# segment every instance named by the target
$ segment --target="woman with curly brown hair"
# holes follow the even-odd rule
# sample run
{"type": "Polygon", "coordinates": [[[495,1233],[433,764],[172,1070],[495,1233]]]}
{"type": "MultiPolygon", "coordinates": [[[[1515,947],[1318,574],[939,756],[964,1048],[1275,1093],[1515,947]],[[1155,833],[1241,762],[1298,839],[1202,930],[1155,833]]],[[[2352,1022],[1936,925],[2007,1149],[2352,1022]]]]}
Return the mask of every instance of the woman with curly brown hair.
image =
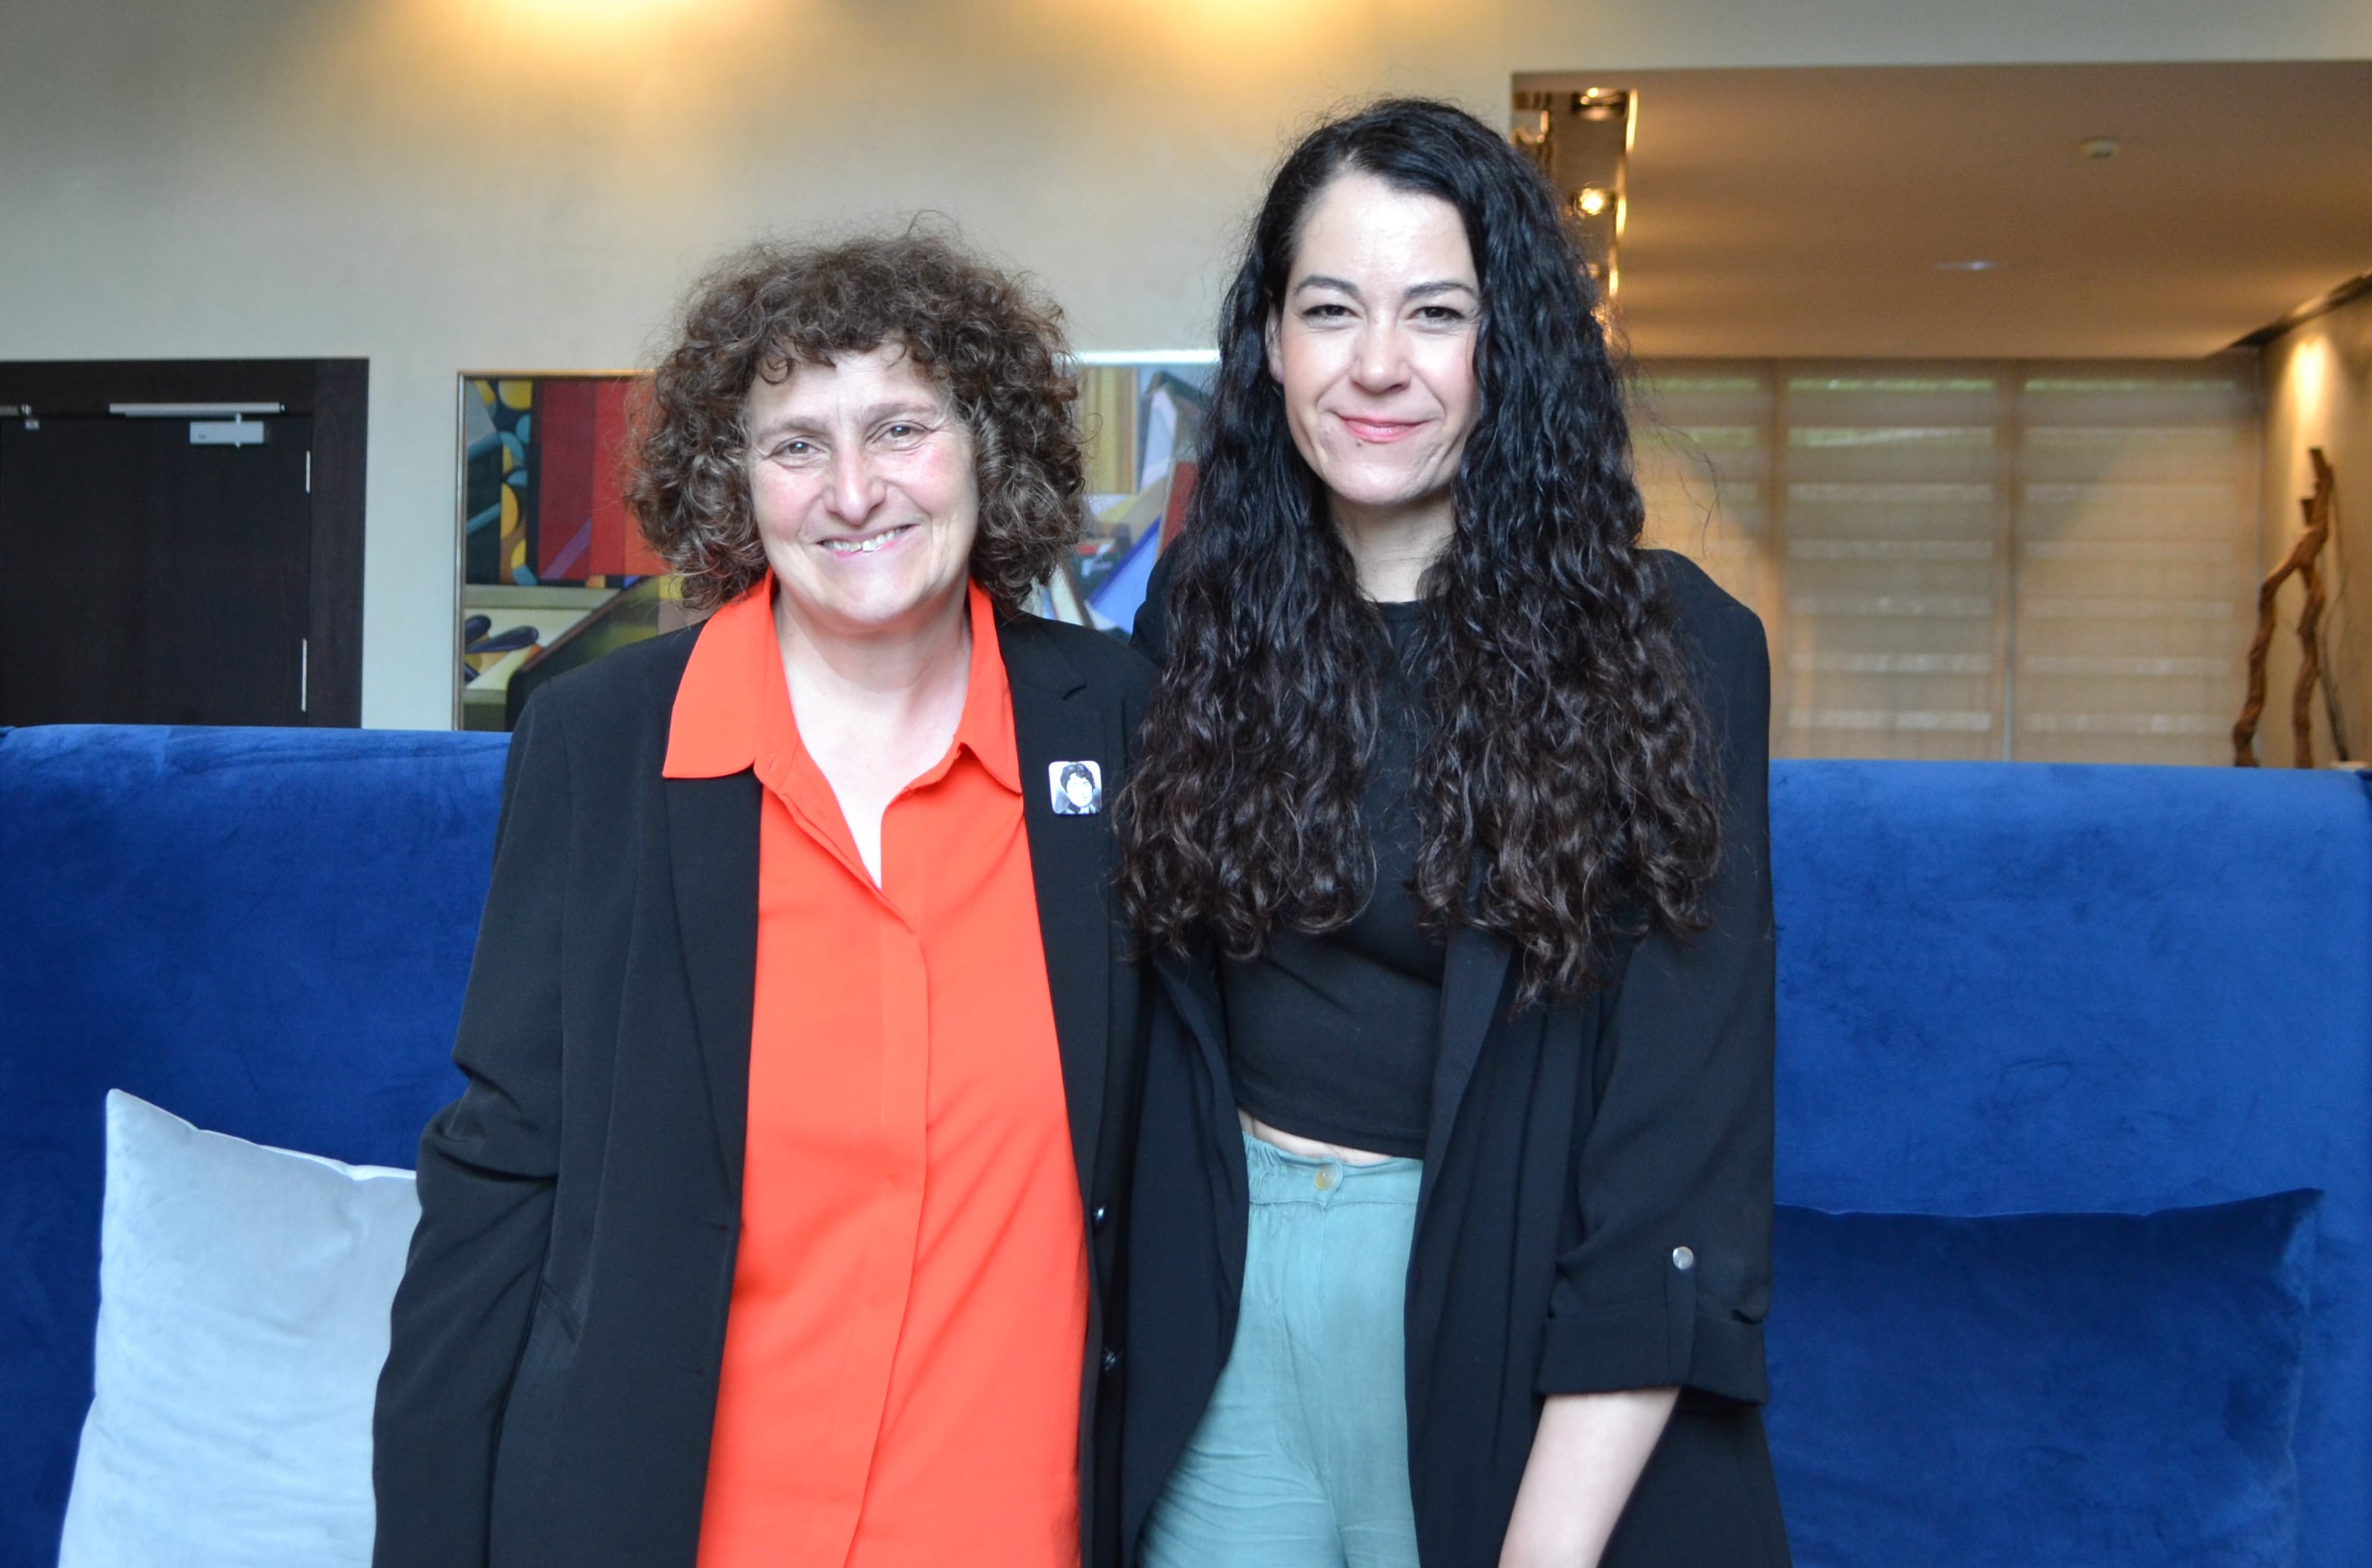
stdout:
{"type": "Polygon", "coordinates": [[[1220,365],[1188,520],[1152,584],[1136,636],[1164,667],[1124,823],[1123,902],[1157,945],[1164,1005],[1150,1043],[1134,1197],[1122,1539],[1146,1568],[1780,1568],[1788,1556],[1760,1420],[1771,1203],[1773,943],[1765,826],[1767,665],[1760,623],[1686,560],[1644,549],[1621,392],[1590,284],[1545,180],[1501,137],[1452,106],[1393,100],[1320,128],[1279,168],[1222,311],[1220,365]]]}
{"type": "Polygon", "coordinates": [[[1083,514],[1072,376],[1053,311],[939,238],[912,235],[734,256],[699,287],[654,381],[632,501],[706,621],[610,656],[537,693],[513,741],[491,889],[454,1055],[469,1082],[423,1137],[416,1232],[378,1393],[376,1463],[379,1568],[483,1564],[1066,1568],[1110,1560],[1116,1518],[1098,1499],[1117,1470],[1115,1255],[1138,1075],[1141,991],[1106,901],[1117,852],[1102,791],[1122,787],[1148,679],[1136,654],[1094,633],[1031,619],[1017,607],[1074,544],[1083,514]]]}

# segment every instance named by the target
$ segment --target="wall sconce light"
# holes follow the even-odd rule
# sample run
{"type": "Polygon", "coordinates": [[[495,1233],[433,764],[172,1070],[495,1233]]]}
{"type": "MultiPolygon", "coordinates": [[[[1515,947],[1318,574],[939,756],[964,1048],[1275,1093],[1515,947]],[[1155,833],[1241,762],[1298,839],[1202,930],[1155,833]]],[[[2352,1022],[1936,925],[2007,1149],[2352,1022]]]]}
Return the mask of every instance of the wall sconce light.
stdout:
{"type": "Polygon", "coordinates": [[[1593,87],[1572,92],[1518,91],[1511,102],[1510,137],[1550,178],[1576,230],[1587,271],[1610,298],[1620,285],[1615,249],[1627,223],[1627,157],[1635,132],[1638,94],[1627,88],[1593,87]]]}

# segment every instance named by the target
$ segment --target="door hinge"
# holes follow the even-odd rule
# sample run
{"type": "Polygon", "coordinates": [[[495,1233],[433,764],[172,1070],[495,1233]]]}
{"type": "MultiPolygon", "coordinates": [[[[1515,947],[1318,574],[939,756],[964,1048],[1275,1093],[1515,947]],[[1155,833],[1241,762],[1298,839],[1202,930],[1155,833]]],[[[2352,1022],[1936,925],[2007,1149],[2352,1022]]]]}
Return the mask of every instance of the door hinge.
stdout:
{"type": "Polygon", "coordinates": [[[309,639],[300,639],[300,654],[299,708],[300,714],[309,713],[309,639]]]}
{"type": "Polygon", "coordinates": [[[312,492],[312,455],[308,448],[304,457],[304,485],[305,493],[309,495],[312,492]]]}

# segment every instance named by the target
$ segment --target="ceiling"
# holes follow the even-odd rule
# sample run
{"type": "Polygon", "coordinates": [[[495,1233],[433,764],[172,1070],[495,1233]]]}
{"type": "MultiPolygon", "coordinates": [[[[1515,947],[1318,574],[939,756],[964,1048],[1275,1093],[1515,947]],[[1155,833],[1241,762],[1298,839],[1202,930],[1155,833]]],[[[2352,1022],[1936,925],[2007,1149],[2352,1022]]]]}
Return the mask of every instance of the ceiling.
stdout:
{"type": "Polygon", "coordinates": [[[1519,74],[1517,90],[1623,87],[1641,94],[1621,262],[1620,317],[1639,356],[2191,357],[2219,350],[2372,266],[2372,62],[1567,72],[1519,74]],[[2112,159],[2087,158],[2080,144],[2105,136],[2119,143],[2112,159]]]}

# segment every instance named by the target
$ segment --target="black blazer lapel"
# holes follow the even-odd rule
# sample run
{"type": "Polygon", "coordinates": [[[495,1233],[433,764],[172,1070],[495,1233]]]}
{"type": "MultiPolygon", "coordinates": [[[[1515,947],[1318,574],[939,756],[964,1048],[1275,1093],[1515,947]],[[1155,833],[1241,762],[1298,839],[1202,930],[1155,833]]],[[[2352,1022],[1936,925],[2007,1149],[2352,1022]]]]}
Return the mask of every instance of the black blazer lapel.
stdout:
{"type": "Polygon", "coordinates": [[[1451,935],[1446,953],[1434,1092],[1425,1156],[1425,1179],[1422,1182],[1416,1224],[1422,1227],[1434,1183],[1431,1178],[1441,1167],[1450,1132],[1498,1008],[1512,959],[1512,949],[1503,937],[1476,926],[1459,925],[1451,935]]]}
{"type": "Polygon", "coordinates": [[[726,1189],[737,1209],[742,1184],[747,1130],[749,1074],[756,971],[761,787],[753,772],[744,772],[721,778],[666,779],[669,842],[679,931],[726,1189]]]}
{"type": "Polygon", "coordinates": [[[1111,1033],[1110,982],[1122,935],[1110,900],[1117,850],[1110,805],[1122,782],[1124,737],[1120,712],[1096,703],[1086,695],[1087,681],[1059,647],[1026,618],[1000,619],[999,639],[1012,695],[1017,753],[1041,939],[1059,1047],[1071,1135],[1083,1203],[1092,1204],[1111,1033]],[[1106,808],[1091,816],[1055,816],[1048,767],[1050,762],[1094,760],[1103,774],[1106,808]]]}
{"type": "Polygon", "coordinates": [[[1216,991],[1215,981],[1199,955],[1191,955],[1165,947],[1154,950],[1151,966],[1173,1009],[1196,1041],[1214,1083],[1232,1089],[1227,1066],[1227,1041],[1223,1004],[1216,991]]]}

